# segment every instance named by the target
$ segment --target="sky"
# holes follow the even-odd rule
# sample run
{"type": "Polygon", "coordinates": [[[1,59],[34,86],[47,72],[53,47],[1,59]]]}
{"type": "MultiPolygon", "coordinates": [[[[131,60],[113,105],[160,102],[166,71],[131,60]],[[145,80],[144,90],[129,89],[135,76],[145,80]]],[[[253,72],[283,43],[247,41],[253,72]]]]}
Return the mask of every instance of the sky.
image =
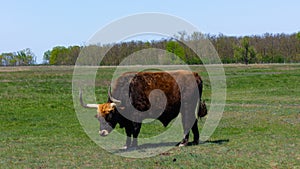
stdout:
{"type": "Polygon", "coordinates": [[[83,1],[71,0],[50,0],[46,1],[34,0],[11,0],[0,2],[1,7],[0,22],[0,53],[9,52],[15,52],[29,47],[37,57],[37,62],[41,64],[44,52],[58,46],[85,45],[89,38],[99,30],[114,21],[135,14],[151,12],[167,14],[181,18],[196,26],[203,33],[231,35],[237,36],[250,35],[261,35],[265,33],[294,33],[300,31],[300,0],[254,0],[250,1],[232,0],[186,0],[182,1],[166,0],[153,0],[149,1],[127,0],[111,0],[107,1],[95,0],[87,0],[83,1]]]}

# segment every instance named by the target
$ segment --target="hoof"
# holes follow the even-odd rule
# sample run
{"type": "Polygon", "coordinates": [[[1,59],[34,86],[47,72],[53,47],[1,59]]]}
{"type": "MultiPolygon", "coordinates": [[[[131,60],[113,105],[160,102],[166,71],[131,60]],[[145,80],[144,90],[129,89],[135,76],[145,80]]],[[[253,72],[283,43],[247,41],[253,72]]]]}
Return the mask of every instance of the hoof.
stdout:
{"type": "Polygon", "coordinates": [[[125,150],[128,151],[134,151],[138,149],[138,147],[136,146],[131,147],[133,146],[130,147],[125,150]]]}
{"type": "Polygon", "coordinates": [[[126,145],[122,147],[121,150],[127,150],[128,148],[128,146],[126,145]]]}
{"type": "Polygon", "coordinates": [[[183,139],[181,143],[180,141],[179,147],[183,147],[188,145],[188,140],[187,139],[183,139]]]}
{"type": "Polygon", "coordinates": [[[179,147],[183,147],[187,145],[187,144],[180,143],[179,146],[179,147]]]}
{"type": "Polygon", "coordinates": [[[138,149],[138,146],[129,146],[125,145],[125,146],[121,148],[121,150],[126,151],[133,151],[138,149]]]}
{"type": "Polygon", "coordinates": [[[192,145],[198,145],[199,144],[199,140],[194,140],[192,143],[192,145]]]}

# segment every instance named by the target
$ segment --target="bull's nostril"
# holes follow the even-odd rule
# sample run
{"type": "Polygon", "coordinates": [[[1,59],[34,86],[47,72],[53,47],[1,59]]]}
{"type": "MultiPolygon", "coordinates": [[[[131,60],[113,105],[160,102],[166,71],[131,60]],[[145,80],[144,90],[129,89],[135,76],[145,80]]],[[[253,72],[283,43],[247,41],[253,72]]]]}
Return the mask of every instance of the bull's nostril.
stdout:
{"type": "Polygon", "coordinates": [[[107,136],[108,135],[108,131],[106,130],[102,130],[100,131],[99,132],[100,136],[107,136]]]}

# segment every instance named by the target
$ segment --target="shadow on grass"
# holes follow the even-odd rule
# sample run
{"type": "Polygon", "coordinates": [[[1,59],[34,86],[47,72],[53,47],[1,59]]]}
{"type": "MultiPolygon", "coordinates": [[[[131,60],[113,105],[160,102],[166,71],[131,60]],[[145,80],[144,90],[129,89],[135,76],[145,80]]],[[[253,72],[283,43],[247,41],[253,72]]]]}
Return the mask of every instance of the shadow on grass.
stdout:
{"type": "MultiPolygon", "coordinates": [[[[189,146],[194,146],[206,144],[218,144],[219,145],[229,142],[229,139],[222,139],[220,140],[214,140],[200,141],[199,144],[195,144],[194,142],[190,142],[186,145],[189,146]]],[[[180,143],[177,143],[176,146],[179,146],[180,143]]]]}
{"type": "MultiPolygon", "coordinates": [[[[134,151],[139,150],[137,151],[142,151],[148,149],[153,149],[161,147],[177,146],[181,143],[179,142],[167,142],[163,143],[150,143],[139,145],[138,147],[134,147],[126,149],[120,149],[114,152],[115,153],[127,152],[134,151]]],[[[192,142],[189,142],[187,146],[194,146],[208,144],[214,144],[221,145],[229,142],[229,139],[222,139],[220,140],[210,140],[202,142],[199,142],[199,144],[196,144],[192,142]]]]}
{"type": "Polygon", "coordinates": [[[230,142],[229,141],[229,139],[222,139],[220,140],[210,140],[203,142],[198,143],[201,144],[216,144],[220,145],[226,143],[230,142]]]}

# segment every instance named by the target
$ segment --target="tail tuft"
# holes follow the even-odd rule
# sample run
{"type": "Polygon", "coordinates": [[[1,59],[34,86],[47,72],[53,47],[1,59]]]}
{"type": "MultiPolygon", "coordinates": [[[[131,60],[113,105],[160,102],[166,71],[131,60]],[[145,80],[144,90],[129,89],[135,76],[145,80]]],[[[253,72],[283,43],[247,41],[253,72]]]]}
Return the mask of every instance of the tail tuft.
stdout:
{"type": "Polygon", "coordinates": [[[198,117],[201,118],[207,115],[207,108],[205,102],[206,101],[202,101],[201,100],[199,109],[198,113],[198,117]]]}

